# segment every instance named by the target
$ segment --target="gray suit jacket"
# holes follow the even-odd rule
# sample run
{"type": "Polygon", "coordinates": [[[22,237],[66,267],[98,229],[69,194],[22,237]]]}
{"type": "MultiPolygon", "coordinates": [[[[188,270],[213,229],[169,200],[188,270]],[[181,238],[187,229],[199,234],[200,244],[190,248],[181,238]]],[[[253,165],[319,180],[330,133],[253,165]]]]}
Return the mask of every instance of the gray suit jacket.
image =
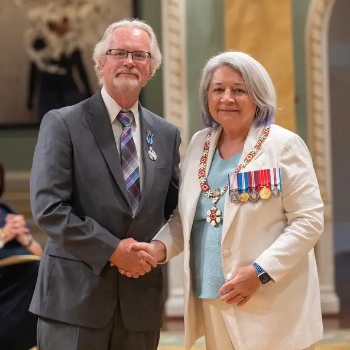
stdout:
{"type": "Polygon", "coordinates": [[[169,217],[177,204],[179,171],[179,150],[180,138],[178,128],[139,105],[144,167],[144,183],[141,201],[137,212],[133,218],[117,149],[109,117],[100,92],[89,99],[73,106],[51,111],[42,120],[31,171],[31,203],[33,216],[37,224],[49,237],[40,265],[39,275],[30,311],[41,316],[67,323],[88,327],[99,328],[105,326],[113,315],[119,298],[124,325],[130,330],[143,331],[160,329],[162,323],[163,303],[162,291],[163,285],[162,271],[159,266],[138,279],[130,279],[119,274],[116,268],[109,266],[108,259],[122,239],[131,237],[138,241],[149,242],[159,230],[165,217],[169,217]],[[147,153],[146,134],[149,129],[154,135],[153,148],[158,156],[156,161],[151,161],[147,153]]]}

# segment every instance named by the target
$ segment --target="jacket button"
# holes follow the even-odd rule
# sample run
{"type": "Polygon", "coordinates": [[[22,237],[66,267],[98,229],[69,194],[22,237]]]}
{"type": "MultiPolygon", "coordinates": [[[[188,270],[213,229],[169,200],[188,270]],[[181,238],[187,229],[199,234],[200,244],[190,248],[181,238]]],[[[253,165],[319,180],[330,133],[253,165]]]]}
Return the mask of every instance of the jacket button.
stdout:
{"type": "Polygon", "coordinates": [[[230,254],[232,254],[230,249],[224,249],[223,254],[224,257],[228,257],[232,255],[230,254]]]}

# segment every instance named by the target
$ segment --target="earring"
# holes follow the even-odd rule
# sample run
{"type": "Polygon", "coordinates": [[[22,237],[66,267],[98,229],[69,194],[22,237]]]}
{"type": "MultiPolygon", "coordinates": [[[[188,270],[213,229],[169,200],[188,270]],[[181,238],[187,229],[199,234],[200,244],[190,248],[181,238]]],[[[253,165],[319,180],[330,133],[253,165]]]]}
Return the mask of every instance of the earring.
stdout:
{"type": "Polygon", "coordinates": [[[260,110],[257,106],[255,113],[255,118],[258,118],[258,114],[260,110]]]}

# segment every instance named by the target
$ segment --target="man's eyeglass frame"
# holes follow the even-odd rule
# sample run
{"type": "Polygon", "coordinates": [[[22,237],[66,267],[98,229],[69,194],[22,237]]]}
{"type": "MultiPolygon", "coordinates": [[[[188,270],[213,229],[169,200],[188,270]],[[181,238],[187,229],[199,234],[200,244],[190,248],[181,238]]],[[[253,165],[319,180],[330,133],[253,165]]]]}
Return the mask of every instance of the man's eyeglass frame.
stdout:
{"type": "Polygon", "coordinates": [[[111,56],[114,58],[122,60],[126,60],[128,58],[129,54],[131,54],[132,60],[138,62],[143,62],[148,61],[151,57],[151,53],[149,52],[144,51],[140,50],[130,51],[122,49],[108,49],[105,54],[106,55],[111,56]],[[134,53],[143,53],[147,54],[147,57],[145,58],[140,59],[140,57],[135,60],[134,55],[134,53]],[[114,51],[123,52],[125,56],[126,57],[118,57],[118,55],[114,55],[112,52],[114,51]]]}

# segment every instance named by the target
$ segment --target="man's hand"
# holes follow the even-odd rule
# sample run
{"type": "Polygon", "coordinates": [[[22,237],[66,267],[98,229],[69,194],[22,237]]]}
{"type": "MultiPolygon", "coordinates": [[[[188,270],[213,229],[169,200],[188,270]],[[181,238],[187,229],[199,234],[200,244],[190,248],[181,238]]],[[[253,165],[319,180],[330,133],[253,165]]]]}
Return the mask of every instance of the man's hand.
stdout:
{"type": "MultiPolygon", "coordinates": [[[[166,256],[166,248],[164,244],[160,241],[155,240],[150,242],[151,243],[137,242],[133,244],[132,243],[132,248],[138,250],[142,250],[147,252],[154,257],[157,263],[162,261],[165,260],[166,256]]],[[[124,275],[128,277],[135,277],[127,270],[119,268],[119,272],[124,275]]]]}
{"type": "Polygon", "coordinates": [[[6,243],[14,239],[16,236],[21,235],[26,235],[29,233],[29,229],[26,227],[26,223],[25,219],[23,215],[12,214],[8,214],[6,217],[6,223],[4,227],[2,228],[3,234],[1,238],[2,239],[4,243],[6,243]]]}
{"type": "Polygon", "coordinates": [[[133,243],[137,243],[133,238],[129,238],[121,241],[116,249],[109,259],[111,265],[116,266],[124,271],[128,271],[131,277],[137,278],[141,275],[143,275],[151,270],[151,267],[156,267],[157,263],[154,257],[146,251],[142,250],[137,250],[132,248],[133,243]]]}
{"type": "Polygon", "coordinates": [[[228,304],[237,304],[237,306],[242,306],[248,302],[251,297],[258,289],[261,285],[256,272],[252,265],[247,265],[237,269],[232,279],[226,282],[219,290],[220,300],[224,301],[228,304]]]}

